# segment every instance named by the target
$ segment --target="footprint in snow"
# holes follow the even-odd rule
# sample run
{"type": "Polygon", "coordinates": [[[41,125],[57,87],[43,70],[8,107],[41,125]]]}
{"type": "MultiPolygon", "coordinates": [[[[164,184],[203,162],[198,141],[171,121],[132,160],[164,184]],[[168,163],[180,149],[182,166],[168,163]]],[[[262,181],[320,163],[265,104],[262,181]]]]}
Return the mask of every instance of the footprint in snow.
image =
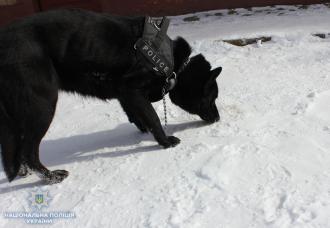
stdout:
{"type": "Polygon", "coordinates": [[[314,94],[313,98],[313,102],[310,103],[307,108],[306,111],[307,116],[315,118],[324,123],[328,126],[330,125],[330,114],[329,116],[330,110],[330,102],[329,104],[330,96],[330,89],[329,91],[325,91],[317,94],[314,94]]]}
{"type": "Polygon", "coordinates": [[[306,95],[306,97],[308,99],[304,99],[303,101],[297,103],[297,104],[294,109],[294,111],[290,114],[294,115],[305,114],[305,113],[308,108],[310,104],[314,102],[314,97],[315,99],[316,93],[314,92],[312,92],[306,95]]]}

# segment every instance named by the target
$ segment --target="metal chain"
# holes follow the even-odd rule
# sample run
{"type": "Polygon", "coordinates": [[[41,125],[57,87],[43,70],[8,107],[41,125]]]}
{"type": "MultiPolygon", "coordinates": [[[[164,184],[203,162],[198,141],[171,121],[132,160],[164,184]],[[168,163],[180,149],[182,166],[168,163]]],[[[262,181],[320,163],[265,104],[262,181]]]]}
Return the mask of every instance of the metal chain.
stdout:
{"type": "Polygon", "coordinates": [[[168,121],[167,119],[167,115],[166,100],[166,92],[165,85],[162,90],[163,101],[164,117],[165,123],[164,128],[167,128],[168,121]]]}

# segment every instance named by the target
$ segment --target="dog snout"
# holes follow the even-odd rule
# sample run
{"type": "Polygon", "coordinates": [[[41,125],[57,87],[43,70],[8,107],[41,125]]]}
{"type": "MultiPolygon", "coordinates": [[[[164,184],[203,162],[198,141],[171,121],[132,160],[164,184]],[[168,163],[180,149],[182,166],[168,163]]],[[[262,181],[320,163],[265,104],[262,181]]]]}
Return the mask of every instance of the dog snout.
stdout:
{"type": "Polygon", "coordinates": [[[220,116],[219,116],[218,112],[214,113],[210,113],[202,115],[200,115],[201,119],[209,123],[214,123],[219,121],[220,120],[220,116]]]}

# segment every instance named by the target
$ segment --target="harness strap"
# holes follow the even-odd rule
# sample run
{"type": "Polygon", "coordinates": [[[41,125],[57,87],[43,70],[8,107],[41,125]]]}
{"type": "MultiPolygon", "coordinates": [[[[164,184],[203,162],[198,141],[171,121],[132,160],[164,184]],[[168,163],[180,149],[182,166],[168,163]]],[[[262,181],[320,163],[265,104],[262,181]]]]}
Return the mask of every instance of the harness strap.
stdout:
{"type": "MultiPolygon", "coordinates": [[[[134,46],[135,49],[140,52],[147,61],[146,62],[147,67],[151,67],[152,69],[158,73],[160,73],[166,77],[165,83],[162,89],[163,105],[164,109],[165,127],[167,126],[167,118],[166,97],[166,93],[173,89],[177,82],[177,75],[174,71],[173,41],[168,37],[167,32],[170,22],[168,18],[164,17],[160,23],[158,23],[150,17],[146,17],[145,22],[144,29],[142,37],[138,39],[134,46]]],[[[188,64],[190,59],[189,59],[181,66],[177,72],[178,74],[182,72],[188,64]]]]}
{"type": "Polygon", "coordinates": [[[135,44],[135,48],[140,51],[147,60],[154,65],[154,69],[155,71],[163,73],[166,77],[170,77],[172,75],[173,71],[170,70],[173,68],[167,60],[161,55],[156,51],[154,47],[152,47],[152,44],[142,38],[140,38],[135,44]]]}
{"type": "Polygon", "coordinates": [[[167,32],[169,27],[170,21],[167,17],[163,17],[159,24],[156,19],[147,16],[145,19],[144,29],[142,37],[138,39],[134,46],[135,49],[143,55],[145,62],[146,66],[152,69],[157,73],[161,74],[165,76],[166,80],[164,87],[167,92],[174,88],[177,82],[176,75],[181,73],[189,63],[189,58],[185,62],[179,69],[176,73],[174,70],[173,41],[168,37],[167,32]]]}
{"type": "Polygon", "coordinates": [[[166,78],[172,75],[173,71],[174,65],[173,49],[172,40],[168,37],[167,32],[170,22],[168,18],[164,17],[160,23],[156,23],[156,19],[150,17],[146,17],[145,22],[143,34],[138,40],[135,44],[135,49],[142,53],[145,58],[148,65],[152,65],[153,70],[166,76],[166,78]]]}

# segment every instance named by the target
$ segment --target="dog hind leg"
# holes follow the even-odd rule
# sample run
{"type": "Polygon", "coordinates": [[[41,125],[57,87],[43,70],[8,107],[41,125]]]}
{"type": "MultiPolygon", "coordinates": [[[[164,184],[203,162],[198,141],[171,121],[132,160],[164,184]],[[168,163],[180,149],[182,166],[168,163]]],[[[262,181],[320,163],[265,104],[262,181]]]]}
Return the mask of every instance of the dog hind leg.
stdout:
{"type": "Polygon", "coordinates": [[[42,179],[48,184],[54,184],[62,182],[68,175],[69,173],[65,170],[57,170],[51,171],[46,168],[41,162],[39,156],[39,147],[41,140],[42,139],[38,139],[34,138],[36,139],[26,139],[24,143],[23,144],[24,152],[27,153],[27,162],[28,168],[29,168],[35,172],[42,179]]]}
{"type": "Polygon", "coordinates": [[[30,106],[31,111],[30,116],[32,120],[33,125],[31,125],[26,129],[28,129],[23,140],[22,152],[22,156],[26,161],[27,166],[36,173],[41,179],[45,180],[47,184],[53,184],[62,182],[69,174],[66,170],[59,170],[51,171],[46,168],[41,162],[39,156],[39,150],[40,144],[42,139],[46,133],[50,125],[54,115],[56,107],[57,95],[55,100],[54,98],[51,103],[49,100],[39,99],[36,106],[32,107],[30,106]],[[38,113],[38,117],[35,116],[34,113],[38,113]]]}
{"type": "Polygon", "coordinates": [[[24,128],[24,132],[22,140],[21,156],[28,167],[49,184],[53,184],[61,182],[68,176],[68,172],[64,170],[49,171],[41,162],[39,156],[39,147],[42,139],[46,133],[51,123],[55,113],[58,96],[58,86],[57,73],[50,59],[45,58],[43,59],[36,59],[36,61],[25,67],[25,77],[29,76],[29,80],[35,85],[25,91],[26,96],[24,97],[25,103],[30,105],[25,107],[24,119],[22,125],[24,128]]]}
{"type": "Polygon", "coordinates": [[[32,174],[32,171],[26,163],[21,163],[19,169],[19,170],[17,175],[21,177],[26,177],[32,174]]]}

